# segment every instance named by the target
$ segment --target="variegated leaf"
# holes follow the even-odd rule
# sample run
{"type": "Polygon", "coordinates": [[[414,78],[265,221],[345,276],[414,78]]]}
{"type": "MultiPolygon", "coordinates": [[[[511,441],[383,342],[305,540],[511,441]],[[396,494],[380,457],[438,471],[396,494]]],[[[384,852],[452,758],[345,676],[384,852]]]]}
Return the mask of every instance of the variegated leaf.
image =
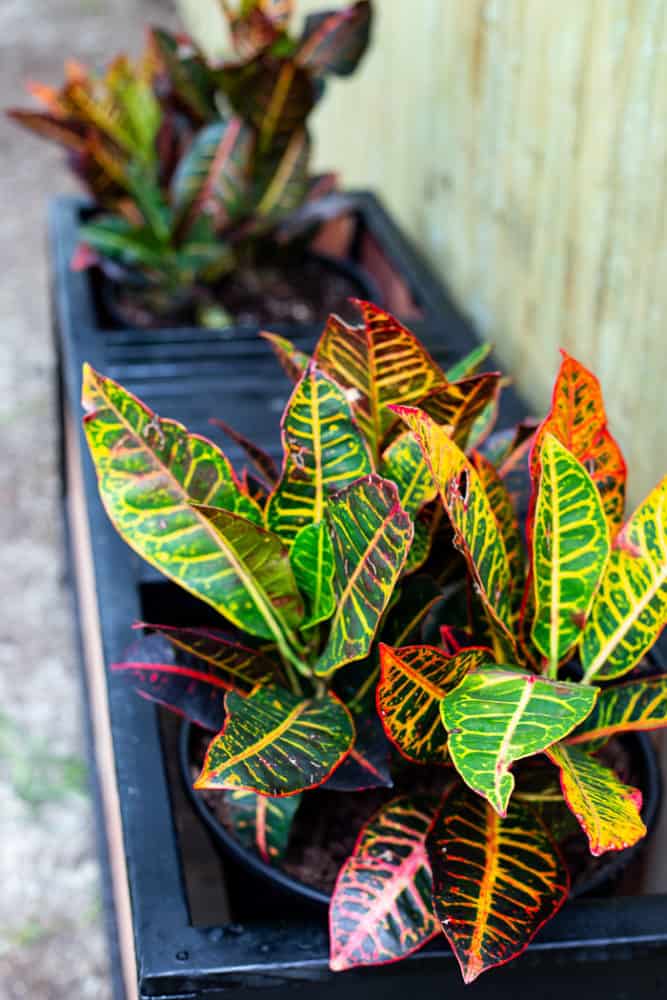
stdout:
{"type": "Polygon", "coordinates": [[[492,344],[484,343],[473,349],[466,355],[447,369],[445,374],[448,382],[456,382],[460,380],[476,374],[493,349],[492,344]]]}
{"type": "Polygon", "coordinates": [[[587,837],[591,854],[598,856],[608,851],[621,850],[633,845],[645,836],[646,828],[641,818],[642,795],[639,789],[623,784],[612,769],[605,766],[584,750],[560,743],[546,750],[548,758],[560,769],[561,786],[565,800],[587,837]]]}
{"type": "Polygon", "coordinates": [[[316,84],[311,74],[297,64],[294,59],[269,56],[255,60],[249,64],[226,64],[219,73],[220,86],[236,114],[253,129],[257,136],[257,150],[259,157],[269,156],[276,150],[284,147],[295,132],[302,128],[317,99],[318,94],[316,84]]]}
{"type": "Polygon", "coordinates": [[[556,845],[539,818],[528,806],[512,801],[506,817],[501,819],[487,803],[463,787],[448,796],[427,841],[433,872],[435,910],[460,966],[464,981],[470,983],[490,968],[505,964],[522,953],[539,930],[566,901],[569,890],[568,871],[556,845]]]}
{"type": "Polygon", "coordinates": [[[279,477],[279,471],[273,459],[268,453],[224,421],[218,418],[210,418],[210,423],[220,428],[225,434],[239,445],[244,451],[265,483],[270,487],[275,485],[279,477]]]}
{"type": "Polygon", "coordinates": [[[658,638],[667,621],[667,475],[630,518],[617,539],[593,602],[580,643],[580,653],[586,679],[606,680],[622,676],[638,664],[658,638]]]}
{"type": "Polygon", "coordinates": [[[321,698],[302,698],[274,685],[258,686],[247,698],[230,691],[225,698],[226,717],[225,726],[209,745],[201,772],[195,783],[196,789],[211,788],[244,789],[272,797],[288,796],[315,787],[324,782],[348,754],[354,739],[354,726],[350,712],[331,691],[321,698]]]}
{"type": "Polygon", "coordinates": [[[78,153],[83,153],[87,145],[84,136],[84,128],[80,123],[63,118],[56,113],[45,111],[35,111],[13,108],[4,112],[14,121],[36,134],[56,142],[68,149],[78,153]]]}
{"type": "Polygon", "coordinates": [[[518,596],[522,590],[525,574],[524,550],[517,516],[509,494],[498,472],[488,459],[478,452],[474,452],[471,459],[496,519],[506,550],[510,575],[513,582],[513,593],[518,596]]]}
{"type": "Polygon", "coordinates": [[[463,551],[485,607],[511,641],[511,600],[513,585],[506,549],[494,513],[474,467],[449,436],[446,430],[420,410],[401,406],[394,409],[409,426],[421,448],[455,533],[457,546],[463,551]]]}
{"type": "Polygon", "coordinates": [[[468,377],[457,382],[433,390],[419,402],[419,407],[437,423],[448,428],[450,436],[462,450],[466,448],[471,432],[477,421],[497,399],[501,380],[500,373],[486,373],[468,377]]]}
{"type": "Polygon", "coordinates": [[[233,117],[228,120],[213,122],[198,132],[184,157],[180,161],[171,186],[173,207],[178,220],[177,224],[180,234],[186,233],[200,214],[206,213],[212,216],[217,228],[226,225],[240,213],[247,189],[249,163],[253,142],[252,130],[238,117],[233,117]]]}
{"type": "Polygon", "coordinates": [[[599,381],[591,372],[562,350],[563,360],[554,386],[551,410],[538,429],[531,456],[531,469],[534,481],[538,478],[540,457],[545,434],[551,433],[583,464],[600,492],[603,507],[613,538],[623,519],[625,495],[626,468],[621,450],[607,428],[607,419],[599,381]]]}
{"type": "Polygon", "coordinates": [[[212,668],[209,664],[196,662],[180,663],[176,650],[163,636],[153,634],[141,637],[127,649],[125,661],[110,665],[115,675],[129,685],[140,697],[158,704],[211,732],[218,732],[224,721],[224,695],[231,686],[227,675],[212,668]]]}
{"type": "Polygon", "coordinates": [[[568,744],[588,744],[583,749],[588,749],[590,744],[604,742],[616,734],[631,731],[648,731],[667,727],[667,674],[654,677],[626,682],[622,684],[601,689],[593,710],[580,726],[568,737],[568,744]]]}
{"type": "Polygon", "coordinates": [[[264,220],[275,222],[297,209],[303,202],[308,190],[311,143],[306,129],[302,128],[295,131],[291,137],[286,148],[278,160],[267,165],[267,169],[262,169],[259,179],[261,192],[258,196],[254,209],[257,216],[264,220]]]}
{"type": "Polygon", "coordinates": [[[540,462],[541,469],[533,532],[533,576],[535,611],[532,629],[532,640],[548,661],[551,675],[555,676],[560,662],[576,644],[609,553],[609,534],[599,492],[583,466],[552,434],[543,435],[540,462]]]}
{"type": "Polygon", "coordinates": [[[271,346],[287,376],[295,383],[299,381],[308,368],[311,359],[307,354],[296,347],[286,338],[269,332],[264,331],[260,334],[271,346]]]}
{"type": "Polygon", "coordinates": [[[466,446],[468,450],[481,448],[485,442],[493,432],[498,420],[500,409],[500,396],[502,389],[511,383],[511,378],[505,377],[499,380],[497,391],[490,401],[483,407],[473,420],[467,440],[466,446]]]}
{"type": "Polygon", "coordinates": [[[406,431],[394,440],[384,452],[379,471],[383,478],[393,481],[398,489],[400,502],[404,510],[414,518],[422,507],[436,496],[436,488],[420,447],[411,432],[406,431]]]}
{"type": "Polygon", "coordinates": [[[412,541],[413,527],[409,517],[401,507],[396,486],[375,474],[353,484],[334,496],[328,504],[327,518],[334,551],[336,611],[331,621],[328,642],[315,667],[317,676],[328,675],[345,664],[366,657],[383,614],[391,598],[412,541]]]}
{"type": "Polygon", "coordinates": [[[158,634],[173,647],[179,662],[200,664],[221,680],[228,690],[234,690],[242,694],[248,694],[258,683],[267,681],[270,677],[281,680],[282,674],[280,666],[260,650],[248,647],[237,641],[233,633],[225,633],[210,627],[180,627],[142,622],[137,626],[158,634]]]}
{"type": "Polygon", "coordinates": [[[290,560],[298,588],[307,600],[307,615],[301,627],[308,628],[328,619],[333,614],[335,603],[333,584],[334,570],[333,550],[326,523],[322,521],[316,524],[307,525],[298,532],[290,551],[290,560]]]}
{"type": "Polygon", "coordinates": [[[205,597],[208,590],[217,593],[217,587],[226,587],[225,602],[222,612],[236,624],[235,617],[241,620],[246,631],[264,638],[270,638],[279,644],[281,634],[302,624],[304,611],[303,602],[296,585],[287,550],[278,536],[226,511],[200,505],[192,505],[195,512],[205,518],[213,529],[217,546],[212,558],[220,575],[210,570],[198,580],[205,597]],[[224,558],[224,564],[219,561],[220,553],[224,558]]]}
{"type": "Polygon", "coordinates": [[[238,790],[227,790],[224,799],[228,816],[236,839],[245,847],[256,851],[265,862],[270,863],[280,860],[286,852],[293,820],[301,800],[300,795],[273,798],[250,791],[238,790]]]}
{"type": "Polygon", "coordinates": [[[419,515],[413,520],[414,533],[413,538],[403,570],[403,577],[414,573],[423,567],[430,554],[432,542],[432,535],[431,524],[425,515],[419,515]]]}
{"type": "Polygon", "coordinates": [[[451,657],[432,646],[410,646],[395,648],[379,644],[381,672],[377,690],[377,708],[386,734],[402,755],[413,762],[425,764],[444,763],[447,757],[447,736],[440,714],[440,701],[458,685],[469,670],[478,667],[489,658],[489,651],[481,648],[467,649],[451,657]]]}
{"type": "Polygon", "coordinates": [[[349,405],[341,388],[312,363],[296,386],[288,403],[281,423],[284,454],[284,462],[280,480],[270,497],[266,509],[266,524],[290,544],[303,527],[323,520],[330,494],[367,475],[372,471],[372,463],[363,437],[352,417],[349,405]]]}
{"type": "Polygon", "coordinates": [[[341,868],[329,908],[330,936],[330,969],[338,971],[364,965],[384,964],[396,961],[415,951],[439,932],[431,900],[432,881],[425,841],[437,807],[437,800],[427,796],[401,796],[384,805],[362,829],[352,854],[341,868]]]}
{"type": "Polygon", "coordinates": [[[388,313],[367,302],[356,301],[363,314],[363,326],[349,326],[335,316],[330,316],[315,352],[316,361],[345,391],[355,416],[371,447],[375,460],[379,458],[386,432],[395,424],[395,416],[388,407],[393,404],[414,402],[422,398],[435,387],[446,385],[445,377],[439,367],[413,335],[388,313]]]}
{"type": "Polygon", "coordinates": [[[158,703],[205,729],[218,732],[224,722],[224,696],[227,690],[235,690],[241,694],[247,694],[259,683],[282,678],[282,670],[262,653],[230,640],[212,629],[178,628],[150,625],[154,632],[137,639],[126,652],[124,661],[112,664],[111,669],[120,677],[124,678],[141,697],[158,703]]]}
{"type": "Polygon", "coordinates": [[[288,555],[279,538],[236,513],[258,510],[257,505],[241,492],[224,455],[208,440],[190,434],[178,423],[160,418],[119,385],[87,368],[83,403],[92,409],[83,422],[98,477],[101,496],[108,513],[118,532],[142,557],[186,589],[209,603],[238,627],[254,635],[280,642],[284,630],[295,627],[303,618],[303,606],[290,568],[288,555]]]}
{"type": "Polygon", "coordinates": [[[105,469],[116,474],[120,483],[126,475],[129,490],[136,475],[137,486],[144,486],[142,476],[149,471],[143,464],[135,469],[129,460],[133,453],[136,463],[146,463],[155,471],[156,483],[160,473],[174,479],[174,489],[177,485],[189,501],[229,510],[260,524],[263,515],[258,505],[245,494],[228,459],[216,445],[202,436],[189,434],[184,426],[170,419],[161,418],[140,400],[117,383],[85,365],[83,371],[82,402],[87,414],[84,425],[98,473],[105,469]],[[111,456],[104,447],[98,455],[93,446],[100,438],[100,445],[115,446],[111,456]],[[126,470],[122,464],[125,460],[129,463],[126,470]]]}
{"type": "Polygon", "coordinates": [[[298,64],[316,75],[321,76],[331,73],[341,76],[347,76],[354,72],[369,42],[372,10],[369,0],[360,0],[338,11],[311,14],[306,18],[303,34],[295,57],[298,64]]]}
{"type": "Polygon", "coordinates": [[[232,45],[238,57],[245,63],[255,60],[271,46],[281,35],[278,27],[262,8],[263,5],[254,0],[243,5],[239,11],[233,8],[229,0],[221,0],[221,5],[227,17],[232,45]]]}
{"type": "Polygon", "coordinates": [[[514,785],[514,778],[510,769],[515,761],[538,753],[567,736],[592,710],[598,691],[587,685],[547,680],[506,666],[480,668],[468,673],[456,689],[445,697],[441,707],[443,721],[449,735],[448,745],[450,757],[462,778],[471,789],[486,798],[500,815],[505,815],[514,785]]]}
{"type": "Polygon", "coordinates": [[[214,99],[215,95],[214,76],[209,69],[204,58],[191,39],[187,39],[184,45],[182,39],[162,29],[151,27],[150,32],[150,39],[155,52],[164,68],[169,88],[187,108],[191,115],[202,122],[212,121],[218,114],[214,99]]]}

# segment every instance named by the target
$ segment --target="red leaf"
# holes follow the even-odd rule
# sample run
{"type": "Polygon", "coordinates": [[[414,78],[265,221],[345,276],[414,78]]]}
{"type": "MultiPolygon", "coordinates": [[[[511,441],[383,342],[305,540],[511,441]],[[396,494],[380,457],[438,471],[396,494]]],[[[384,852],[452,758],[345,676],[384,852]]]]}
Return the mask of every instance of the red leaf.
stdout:
{"type": "Polygon", "coordinates": [[[416,950],[438,933],[438,925],[433,913],[431,899],[432,881],[425,843],[437,806],[436,798],[401,796],[384,805],[361,830],[353,852],[341,868],[330,904],[330,967],[334,972],[357,966],[383,964],[397,961],[416,950]]]}

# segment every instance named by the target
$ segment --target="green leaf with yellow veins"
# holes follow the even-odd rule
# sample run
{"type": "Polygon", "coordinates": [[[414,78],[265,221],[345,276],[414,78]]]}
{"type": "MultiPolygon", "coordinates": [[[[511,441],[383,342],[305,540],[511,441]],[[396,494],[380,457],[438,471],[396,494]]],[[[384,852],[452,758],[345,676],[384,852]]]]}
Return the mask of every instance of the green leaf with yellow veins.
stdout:
{"type": "Polygon", "coordinates": [[[592,686],[547,680],[509,667],[498,666],[470,671],[456,689],[445,697],[441,704],[442,719],[449,735],[448,745],[451,759],[463,779],[470,788],[487,799],[499,815],[504,815],[515,783],[510,767],[515,761],[538,753],[567,736],[592,710],[598,692],[592,686]]]}
{"type": "Polygon", "coordinates": [[[505,545],[510,573],[515,594],[520,596],[525,575],[523,545],[517,516],[508,491],[498,472],[491,462],[479,452],[472,454],[472,461],[488,499],[494,514],[505,545]]]}
{"type": "Polygon", "coordinates": [[[667,475],[633,514],[618,536],[592,605],[580,644],[580,655],[587,679],[606,680],[622,676],[636,666],[659,637],[667,619],[667,475]]]}
{"type": "Polygon", "coordinates": [[[384,452],[379,471],[383,478],[393,481],[397,487],[401,504],[404,510],[414,518],[424,505],[436,497],[436,488],[420,447],[411,432],[406,431],[394,440],[384,452]]]}
{"type": "Polygon", "coordinates": [[[317,786],[327,779],[349,752],[353,744],[355,731],[351,715],[343,703],[331,691],[321,698],[303,698],[274,685],[257,687],[248,697],[241,697],[235,692],[229,692],[225,700],[227,715],[224,727],[209,745],[201,772],[195,783],[195,788],[245,789],[269,796],[290,796],[317,786]]]}
{"type": "Polygon", "coordinates": [[[223,453],[207,440],[190,434],[179,423],[159,418],[122,387],[88,369],[84,397],[92,401],[94,408],[85,418],[84,427],[98,475],[100,492],[110,518],[125,541],[150,563],[189,591],[212,605],[238,627],[259,637],[278,641],[284,625],[291,629],[302,620],[303,606],[290,568],[288,555],[279,538],[237,513],[256,509],[257,505],[243,494],[223,453]]]}
{"type": "Polygon", "coordinates": [[[567,740],[568,744],[586,744],[584,749],[589,750],[591,744],[603,743],[615,734],[631,731],[648,731],[667,727],[667,674],[602,688],[592,712],[567,740]]]}
{"type": "Polygon", "coordinates": [[[306,628],[328,619],[334,613],[335,603],[333,584],[334,568],[333,551],[327,527],[324,521],[303,527],[296,536],[290,551],[290,560],[298,588],[307,599],[308,613],[301,627],[306,628]]]}
{"type": "Polygon", "coordinates": [[[286,408],[282,423],[282,434],[285,457],[280,480],[269,498],[266,510],[266,525],[291,544],[302,528],[309,524],[317,524],[323,520],[330,494],[369,474],[372,469],[371,459],[363,437],[352,416],[349,404],[341,388],[312,363],[295,388],[286,408]]]}
{"type": "Polygon", "coordinates": [[[420,446],[455,534],[456,545],[463,552],[485,608],[502,631],[508,642],[513,643],[511,595],[513,583],[504,541],[486,492],[473,465],[450,437],[447,430],[418,408],[396,406],[394,411],[405,420],[420,446]]]}
{"type": "Polygon", "coordinates": [[[421,518],[416,518],[413,523],[414,531],[413,541],[410,547],[403,571],[404,576],[414,573],[422,567],[428,558],[430,552],[432,541],[431,525],[421,518]]]}
{"type": "Polygon", "coordinates": [[[447,693],[457,686],[468,672],[490,658],[490,651],[482,648],[467,648],[451,657],[433,646],[419,645],[394,648],[381,643],[379,649],[381,671],[377,691],[377,706],[385,733],[403,756],[417,763],[444,763],[447,757],[447,735],[440,716],[440,703],[447,693]]]}
{"type": "Polygon", "coordinates": [[[222,613],[251,634],[272,639],[280,644],[281,636],[300,625],[304,613],[303,602],[295,581],[287,550],[278,536],[226,511],[198,505],[194,510],[208,521],[217,544],[213,560],[214,568],[205,560],[190,571],[190,577],[196,579],[204,597],[209,590],[216,595],[222,589],[223,596],[222,613]]]}
{"type": "Polygon", "coordinates": [[[551,671],[554,675],[559,663],[572,649],[579,637],[601,574],[609,554],[609,532],[599,492],[585,468],[553,435],[546,433],[543,439],[541,455],[541,470],[533,530],[533,569],[535,609],[531,639],[549,662],[551,671]]]}
{"type": "Polygon", "coordinates": [[[327,518],[333,547],[335,568],[334,585],[336,609],[331,622],[328,642],[315,667],[317,676],[328,675],[345,664],[365,657],[369,651],[384,612],[390,601],[407,556],[413,535],[412,521],[400,505],[396,485],[375,475],[371,475],[353,484],[333,497],[328,505],[327,518]]]}

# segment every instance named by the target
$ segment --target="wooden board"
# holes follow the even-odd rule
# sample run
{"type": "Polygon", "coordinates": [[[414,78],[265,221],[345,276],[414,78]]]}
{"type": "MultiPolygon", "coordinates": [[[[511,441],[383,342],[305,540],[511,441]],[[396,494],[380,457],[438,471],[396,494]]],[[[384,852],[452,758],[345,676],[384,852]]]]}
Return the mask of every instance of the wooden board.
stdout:
{"type": "MultiPolygon", "coordinates": [[[[501,0],[377,0],[374,46],[358,75],[345,81],[334,80],[315,118],[318,166],[339,169],[346,185],[376,188],[435,265],[484,336],[497,342],[499,354],[538,414],[545,408],[561,345],[598,372],[607,395],[612,426],[629,458],[631,503],[637,502],[667,470],[667,337],[667,4],[662,0],[501,0]]],[[[219,51],[225,40],[217,0],[180,0],[187,24],[208,47],[219,51]]],[[[301,13],[327,6],[326,0],[300,0],[301,13]]]]}

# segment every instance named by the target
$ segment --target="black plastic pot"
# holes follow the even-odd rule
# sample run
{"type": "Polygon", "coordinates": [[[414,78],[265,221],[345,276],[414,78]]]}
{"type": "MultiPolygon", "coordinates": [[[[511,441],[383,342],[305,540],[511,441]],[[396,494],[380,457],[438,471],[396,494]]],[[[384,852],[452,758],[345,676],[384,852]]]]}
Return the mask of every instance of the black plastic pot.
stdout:
{"type": "MultiPolygon", "coordinates": [[[[642,817],[647,829],[647,838],[625,850],[606,855],[598,870],[571,888],[570,899],[576,899],[608,890],[644,848],[654,828],[662,797],[662,785],[656,753],[648,736],[644,733],[628,734],[624,740],[639,775],[639,785],[643,794],[642,817]]],[[[212,812],[200,794],[192,787],[190,757],[190,747],[194,727],[185,721],[181,726],[179,742],[179,756],[182,779],[195,809],[227,854],[235,861],[243,865],[259,878],[286,892],[295,894],[303,900],[327,907],[330,900],[329,894],[292,877],[278,866],[267,863],[254,851],[243,846],[212,812]]]]}
{"type": "MultiPolygon", "coordinates": [[[[146,566],[117,536],[102,507],[80,423],[80,372],[84,360],[126,385],[159,412],[183,421],[196,432],[210,434],[209,416],[220,416],[277,454],[277,418],[290,388],[265,344],[253,335],[230,336],[202,329],[113,332],[100,327],[92,276],[69,270],[83,204],[77,199],[57,201],[51,212],[53,316],[58,358],[63,471],[63,494],[96,793],[117,1000],[225,1000],[234,995],[269,997],[273,1000],[329,1000],[343,991],[347,1000],[402,1000],[408,990],[425,1000],[469,998],[447,942],[438,939],[402,964],[335,975],[328,971],[328,934],[323,907],[272,892],[270,882],[253,880],[243,866],[223,857],[184,790],[178,757],[178,722],[139,697],[128,697],[127,687],[108,666],[122,659],[132,637],[131,624],[139,619],[196,625],[204,606],[146,566]]],[[[649,998],[667,996],[667,894],[575,900],[544,928],[521,959],[481,979],[474,987],[476,1000],[512,996],[513,1000],[533,1000],[537,988],[543,1000],[599,1000],[624,1000],[638,992],[649,998]]],[[[409,318],[409,322],[440,362],[447,364],[476,346],[475,334],[414,250],[373,196],[358,194],[350,249],[371,244],[402,282],[403,292],[386,306],[409,318]]],[[[501,420],[512,424],[526,412],[511,390],[504,397],[501,420]]],[[[307,348],[318,330],[281,330],[307,348]]],[[[242,458],[234,446],[225,449],[234,463],[242,458]]]]}

